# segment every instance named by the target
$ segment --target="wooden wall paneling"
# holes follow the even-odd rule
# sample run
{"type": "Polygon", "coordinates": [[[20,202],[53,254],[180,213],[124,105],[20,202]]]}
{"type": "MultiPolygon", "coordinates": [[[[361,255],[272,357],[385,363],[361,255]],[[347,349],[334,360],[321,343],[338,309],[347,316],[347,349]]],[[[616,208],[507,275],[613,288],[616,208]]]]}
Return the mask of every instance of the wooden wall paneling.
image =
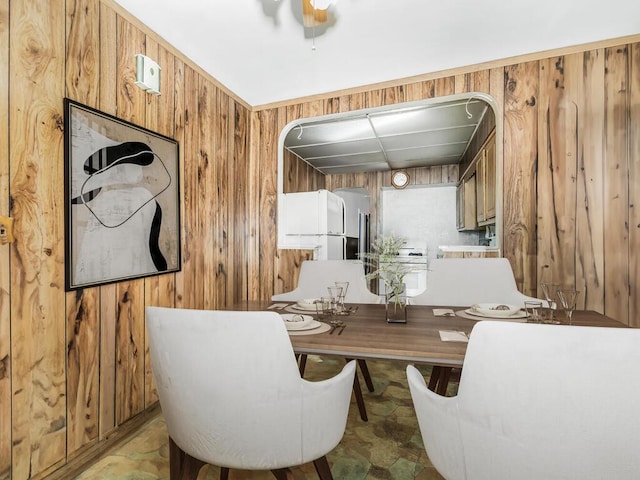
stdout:
{"type": "Polygon", "coordinates": [[[87,288],[68,293],[66,302],[67,374],[67,460],[98,440],[99,404],[97,400],[99,396],[99,349],[100,341],[99,318],[99,303],[100,297],[98,288],[87,288]]]}
{"type": "MultiPolygon", "coordinates": [[[[148,94],[145,94],[143,98],[145,105],[144,113],[145,117],[141,125],[151,131],[158,132],[158,123],[159,101],[160,96],[148,94]]],[[[145,305],[157,305],[160,297],[158,275],[148,277],[144,279],[145,291],[145,305]]],[[[145,36],[145,50],[138,53],[142,53],[151,59],[157,62],[162,70],[162,77],[165,78],[167,72],[164,71],[164,65],[160,63],[158,55],[158,43],[150,36],[145,36]]],[[[148,358],[147,355],[148,345],[147,340],[145,335],[145,362],[148,358]]],[[[160,91],[164,90],[161,84],[160,91]]]]}
{"type": "Polygon", "coordinates": [[[141,278],[116,284],[117,305],[116,342],[116,425],[121,425],[144,409],[144,286],[144,282],[141,278]]]}
{"type": "Polygon", "coordinates": [[[185,65],[184,78],[184,126],[183,161],[184,168],[183,211],[183,224],[182,228],[184,233],[183,256],[183,265],[182,274],[183,278],[182,301],[182,308],[197,308],[196,295],[196,290],[203,287],[196,283],[196,266],[198,254],[198,239],[199,233],[197,225],[198,213],[198,125],[198,77],[193,69],[185,65]]]}
{"type": "Polygon", "coordinates": [[[198,100],[198,74],[191,68],[185,65],[184,89],[185,93],[185,127],[184,150],[184,190],[183,194],[185,218],[183,228],[185,232],[185,242],[183,248],[183,258],[182,267],[184,275],[183,308],[198,308],[198,299],[203,296],[196,293],[199,288],[202,292],[202,283],[198,283],[197,267],[200,232],[198,227],[199,223],[198,185],[199,165],[198,100]]]}
{"type": "Polygon", "coordinates": [[[428,81],[416,82],[412,83],[406,86],[404,90],[405,94],[405,100],[409,102],[413,101],[417,101],[425,99],[433,98],[435,94],[435,82],[432,80],[426,80],[428,81]]]}
{"type": "Polygon", "coordinates": [[[630,291],[629,324],[634,327],[640,327],[640,258],[637,254],[640,250],[640,188],[636,188],[640,185],[640,43],[630,44],[629,68],[630,66],[629,83],[630,88],[629,103],[630,114],[629,119],[629,203],[630,207],[629,214],[629,223],[630,227],[629,238],[629,285],[630,291]]]}
{"type": "Polygon", "coordinates": [[[174,58],[174,72],[172,85],[167,85],[167,88],[172,88],[174,93],[174,111],[173,115],[166,114],[174,124],[174,138],[179,142],[179,156],[180,194],[180,217],[181,225],[180,229],[182,254],[181,255],[181,270],[175,273],[175,291],[174,296],[175,306],[179,308],[183,308],[185,304],[185,292],[186,274],[184,265],[185,261],[185,251],[187,248],[187,221],[186,202],[187,196],[185,179],[186,175],[185,158],[185,127],[186,115],[185,92],[185,67],[183,62],[177,58],[174,58]]]}
{"type": "Polygon", "coordinates": [[[247,269],[247,299],[252,300],[267,298],[261,295],[261,264],[260,257],[261,253],[260,234],[260,209],[261,188],[262,184],[259,176],[262,159],[261,139],[262,135],[262,115],[259,111],[249,115],[250,125],[248,179],[249,186],[247,200],[247,221],[247,258],[248,262],[247,269]]]}
{"type": "Polygon", "coordinates": [[[579,299],[580,305],[588,309],[604,312],[604,243],[605,227],[604,204],[604,99],[604,50],[600,49],[583,53],[583,98],[580,103],[579,120],[581,136],[578,175],[576,225],[577,242],[576,287],[581,293],[579,299]]]}
{"type": "MultiPolygon", "coordinates": [[[[144,329],[144,291],[145,279],[137,279],[116,284],[117,309],[116,340],[116,424],[120,425],[144,409],[144,350],[145,346],[144,329]]],[[[117,22],[117,58],[118,62],[117,89],[117,105],[118,117],[143,127],[146,119],[146,93],[134,84],[136,76],[135,61],[135,53],[146,52],[145,35],[119,16],[117,22]]]]}
{"type": "MultiPolygon", "coordinates": [[[[302,191],[305,187],[301,185],[298,185],[298,165],[302,162],[292,153],[287,150],[283,151],[283,166],[282,177],[283,181],[282,190],[285,193],[292,193],[302,191]]],[[[303,117],[302,104],[297,104],[285,108],[285,124],[303,117]]]]}
{"type": "Polygon", "coordinates": [[[198,154],[196,158],[198,162],[197,173],[197,236],[193,239],[197,254],[195,258],[196,271],[195,283],[198,287],[196,293],[196,305],[200,308],[215,309],[215,297],[217,261],[218,259],[215,232],[221,228],[218,217],[214,213],[218,206],[217,184],[215,150],[215,142],[213,120],[216,90],[206,79],[198,75],[198,118],[197,122],[199,139],[197,144],[198,154]]]}
{"type": "MultiPolygon", "coordinates": [[[[163,86],[161,86],[162,94],[158,97],[153,96],[157,101],[158,106],[156,114],[156,131],[159,133],[175,139],[176,122],[174,118],[174,112],[176,112],[175,91],[174,85],[175,71],[174,69],[175,59],[174,55],[160,45],[158,48],[158,62],[162,69],[163,86]]],[[[175,306],[175,273],[170,273],[157,276],[158,299],[157,301],[159,306],[171,307],[175,306]]],[[[147,51],[149,51],[149,44],[147,44],[147,51]]],[[[179,149],[182,147],[179,141],[179,149]]]]}
{"type": "MultiPolygon", "coordinates": [[[[145,314],[144,331],[144,405],[145,409],[150,407],[158,400],[157,393],[152,374],[149,346],[149,342],[146,325],[146,316],[145,314]]],[[[160,102],[162,95],[145,94],[145,118],[143,126],[152,131],[159,133],[159,120],[160,102]]],[[[144,279],[144,306],[149,305],[159,306],[163,294],[160,290],[160,275],[154,275],[144,279]]],[[[172,80],[166,69],[164,64],[159,57],[159,47],[157,42],[150,36],[146,36],[145,41],[145,51],[143,53],[148,57],[157,62],[161,69],[162,73],[162,77],[166,82],[172,80]]],[[[165,89],[163,84],[159,89],[164,93],[165,89]]]]}
{"type": "MultiPolygon", "coordinates": [[[[115,415],[116,350],[116,329],[117,313],[116,308],[117,302],[115,284],[99,287],[100,305],[99,321],[100,325],[99,401],[99,435],[101,441],[116,427],[115,415]]],[[[117,49],[117,16],[113,10],[101,2],[99,18],[100,25],[99,86],[99,109],[107,113],[116,115],[117,93],[117,66],[118,62],[117,49]]]]}
{"type": "Polygon", "coordinates": [[[10,170],[11,214],[14,218],[14,235],[16,239],[10,250],[11,277],[12,431],[12,478],[19,479],[42,474],[64,460],[66,452],[66,410],[64,306],[64,226],[63,209],[57,207],[63,195],[63,171],[62,98],[64,91],[64,62],[52,60],[65,57],[64,29],[58,28],[65,23],[65,2],[58,0],[42,5],[27,1],[12,1],[9,19],[10,68],[9,151],[11,155],[10,170]]]}
{"type": "Polygon", "coordinates": [[[539,110],[538,128],[539,134],[538,157],[537,244],[538,263],[549,266],[541,272],[544,281],[570,286],[575,286],[575,256],[576,248],[575,227],[576,205],[576,172],[578,152],[578,86],[577,79],[582,77],[581,58],[575,57],[557,57],[540,61],[540,93],[538,98],[539,110]]]}
{"type": "Polygon", "coordinates": [[[364,92],[348,95],[344,95],[339,97],[339,113],[345,112],[363,109],[366,108],[366,96],[364,92]]]}
{"type": "Polygon", "coordinates": [[[471,77],[471,73],[465,73],[463,74],[459,74],[454,76],[454,90],[457,94],[469,92],[472,90],[471,77]]]}
{"type": "Polygon", "coordinates": [[[628,119],[629,105],[628,46],[605,49],[605,166],[604,175],[605,179],[604,204],[606,219],[606,232],[604,245],[605,289],[605,314],[628,324],[629,290],[629,211],[628,176],[629,172],[628,155],[628,119]]]}
{"type": "Polygon", "coordinates": [[[469,75],[471,76],[470,87],[471,91],[489,93],[490,91],[490,81],[491,71],[487,69],[474,72],[469,75]]]}
{"type": "MultiPolygon", "coordinates": [[[[12,407],[11,374],[11,338],[10,334],[11,316],[11,296],[10,257],[10,245],[0,245],[0,480],[9,480],[11,475],[11,417],[12,407]]],[[[9,0],[0,0],[0,92],[5,92],[0,98],[0,112],[8,112],[9,88],[9,0]]],[[[9,202],[10,195],[9,186],[9,135],[8,114],[0,114],[0,215],[8,217],[10,213],[9,202]]]]}
{"type": "Polygon", "coordinates": [[[452,76],[438,78],[434,82],[434,97],[438,97],[455,94],[455,78],[456,77],[452,76]]]}
{"type": "Polygon", "coordinates": [[[273,294],[278,275],[275,266],[277,262],[277,234],[276,230],[277,190],[276,180],[277,164],[277,141],[279,130],[278,110],[271,110],[259,112],[260,122],[260,139],[258,139],[260,163],[257,171],[260,196],[258,200],[258,208],[254,213],[259,216],[259,225],[258,229],[260,252],[258,260],[260,264],[259,279],[260,298],[270,298],[273,294]]]}
{"type": "MultiPolygon", "coordinates": [[[[497,231],[499,245],[502,250],[504,239],[504,217],[505,205],[503,201],[504,181],[504,176],[503,174],[505,161],[504,154],[504,143],[499,135],[496,133],[496,170],[498,177],[496,181],[496,208],[497,220],[499,223],[497,231]]],[[[494,122],[498,123],[497,121],[504,118],[504,84],[505,74],[503,68],[495,68],[490,70],[489,81],[489,93],[495,100],[496,104],[494,114],[494,122]]],[[[464,171],[460,170],[458,174],[462,175],[464,171]]]]}
{"type": "Polygon", "coordinates": [[[229,197],[230,191],[234,187],[227,182],[231,159],[228,155],[229,150],[228,131],[233,124],[229,116],[229,98],[227,94],[219,89],[216,89],[214,116],[210,121],[214,127],[214,140],[216,173],[215,184],[218,201],[212,214],[217,219],[218,227],[214,234],[214,245],[217,258],[214,266],[215,270],[215,308],[223,308],[227,302],[226,296],[228,277],[228,267],[230,262],[228,237],[230,233],[229,197]]]}
{"type": "Polygon", "coordinates": [[[246,108],[234,102],[230,102],[230,118],[233,118],[233,127],[229,132],[230,139],[229,143],[232,149],[231,168],[228,169],[228,182],[231,187],[229,192],[231,200],[229,204],[230,228],[231,242],[230,240],[231,253],[233,260],[230,264],[227,298],[234,303],[248,298],[248,289],[247,266],[249,262],[248,253],[248,224],[249,218],[247,214],[248,206],[249,183],[250,173],[248,155],[249,151],[248,147],[250,135],[250,115],[246,108]]]}
{"type": "MultiPolygon", "coordinates": [[[[100,293],[99,288],[89,288],[66,293],[67,383],[67,460],[99,439],[99,391],[100,293]]],[[[66,96],[95,108],[99,108],[99,54],[100,50],[99,39],[100,21],[99,4],[90,0],[76,0],[66,4],[67,33],[66,72],[66,96]]]]}
{"type": "Polygon", "coordinates": [[[519,290],[528,295],[537,296],[536,255],[536,204],[537,130],[538,62],[529,62],[505,68],[504,133],[503,204],[510,207],[504,211],[504,232],[503,255],[510,259],[519,290]]]}

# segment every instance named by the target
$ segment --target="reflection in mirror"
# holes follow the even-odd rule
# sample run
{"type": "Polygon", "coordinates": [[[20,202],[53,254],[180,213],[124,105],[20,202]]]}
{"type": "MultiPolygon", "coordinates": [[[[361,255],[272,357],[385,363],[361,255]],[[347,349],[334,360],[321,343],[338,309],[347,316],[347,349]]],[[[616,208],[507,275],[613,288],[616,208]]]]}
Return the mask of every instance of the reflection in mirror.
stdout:
{"type": "MultiPolygon", "coordinates": [[[[326,258],[319,237],[297,235],[295,223],[286,213],[294,198],[290,196],[297,192],[351,188],[367,188],[371,199],[371,238],[392,233],[389,209],[385,204],[383,192],[391,187],[391,171],[402,169],[408,173],[410,178],[406,196],[419,198],[408,190],[424,187],[447,189],[448,194],[437,197],[452,199],[440,211],[449,212],[447,230],[446,238],[441,235],[443,215],[425,217],[424,205],[399,202],[404,210],[398,214],[408,219],[412,216],[421,217],[420,232],[409,232],[408,237],[424,239],[419,248],[438,256],[463,256],[462,250],[476,257],[487,251],[499,256],[500,216],[500,185],[502,133],[501,118],[495,114],[495,100],[485,93],[469,93],[298,120],[288,124],[280,134],[278,168],[278,248],[313,248],[316,258],[326,258]],[[302,181],[301,171],[307,172],[308,181],[302,181]]],[[[385,195],[388,199],[397,197],[401,192],[393,195],[385,195]]]]}

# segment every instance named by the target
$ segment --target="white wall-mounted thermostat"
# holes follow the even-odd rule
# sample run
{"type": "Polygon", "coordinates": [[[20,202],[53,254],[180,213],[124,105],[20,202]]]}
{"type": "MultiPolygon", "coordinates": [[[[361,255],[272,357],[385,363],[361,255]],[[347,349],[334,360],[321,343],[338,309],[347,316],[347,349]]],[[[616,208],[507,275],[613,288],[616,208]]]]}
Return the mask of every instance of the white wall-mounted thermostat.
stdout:
{"type": "Polygon", "coordinates": [[[144,90],[151,94],[160,95],[160,83],[161,69],[157,63],[145,55],[140,54],[136,54],[136,79],[135,84],[144,90]]]}

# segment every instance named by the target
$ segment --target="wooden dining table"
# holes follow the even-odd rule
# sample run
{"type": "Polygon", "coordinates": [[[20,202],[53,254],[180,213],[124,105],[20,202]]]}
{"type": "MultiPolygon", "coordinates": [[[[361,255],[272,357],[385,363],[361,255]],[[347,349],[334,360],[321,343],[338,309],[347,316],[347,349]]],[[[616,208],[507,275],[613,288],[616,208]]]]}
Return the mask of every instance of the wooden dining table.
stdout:
{"type": "MultiPolygon", "coordinates": [[[[377,304],[346,305],[357,309],[356,313],[333,317],[344,322],[346,327],[340,334],[328,332],[313,334],[290,336],[294,351],[299,354],[331,355],[359,359],[386,359],[437,366],[458,367],[463,365],[467,342],[441,341],[440,332],[450,330],[464,332],[469,335],[477,322],[484,319],[480,317],[475,320],[457,315],[451,316],[435,316],[433,306],[407,305],[407,323],[386,323],[385,306],[377,304]]],[[[572,325],[604,327],[626,327],[626,325],[594,311],[586,311],[576,310],[573,315],[572,325]]],[[[244,310],[268,310],[280,313],[288,313],[283,309],[268,309],[277,302],[265,301],[249,301],[234,306],[233,309],[244,310]]],[[[464,307],[438,306],[434,308],[449,308],[456,312],[465,311],[464,307]]]]}

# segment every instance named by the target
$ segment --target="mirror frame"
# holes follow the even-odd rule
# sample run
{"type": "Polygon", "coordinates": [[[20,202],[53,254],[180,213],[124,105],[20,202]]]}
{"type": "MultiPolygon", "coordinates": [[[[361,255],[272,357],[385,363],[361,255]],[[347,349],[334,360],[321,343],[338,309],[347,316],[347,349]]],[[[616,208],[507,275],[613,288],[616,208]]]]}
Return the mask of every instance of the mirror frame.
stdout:
{"type": "MultiPolygon", "coordinates": [[[[278,141],[277,176],[277,210],[276,214],[277,220],[277,249],[295,249],[300,247],[286,245],[283,229],[280,224],[281,218],[280,214],[284,192],[284,143],[287,135],[292,129],[303,125],[307,122],[332,121],[358,116],[368,113],[375,113],[422,106],[435,106],[439,104],[453,101],[477,99],[483,100],[492,108],[495,120],[496,142],[496,215],[495,230],[498,256],[502,256],[503,234],[503,182],[503,118],[502,113],[498,108],[498,104],[495,98],[484,92],[473,92],[443,96],[409,102],[405,102],[376,107],[311,117],[302,117],[286,124],[280,134],[278,141]]],[[[461,177],[465,172],[460,172],[461,177]]]]}

